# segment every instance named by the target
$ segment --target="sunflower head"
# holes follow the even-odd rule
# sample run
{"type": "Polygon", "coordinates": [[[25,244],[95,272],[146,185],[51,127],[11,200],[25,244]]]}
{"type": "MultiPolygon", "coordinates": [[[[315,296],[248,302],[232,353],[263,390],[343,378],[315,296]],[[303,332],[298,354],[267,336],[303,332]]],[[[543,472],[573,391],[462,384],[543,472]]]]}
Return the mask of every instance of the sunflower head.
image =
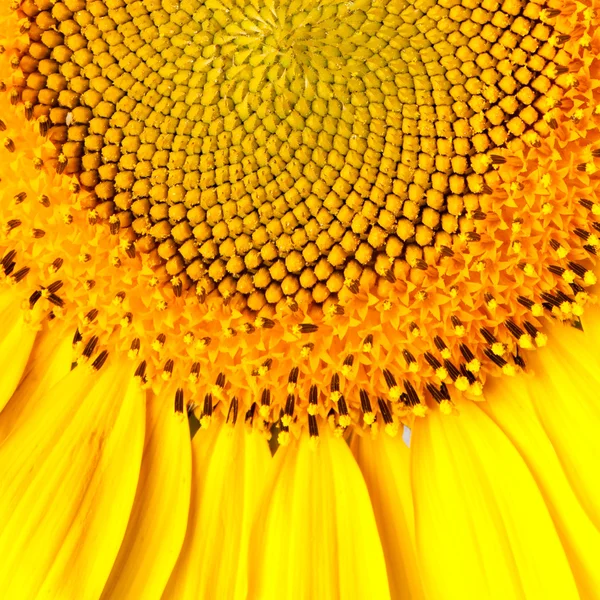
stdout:
{"type": "Polygon", "coordinates": [[[526,353],[546,343],[543,319],[579,323],[589,286],[596,282],[589,264],[600,242],[591,216],[600,213],[594,191],[596,150],[584,135],[598,117],[586,72],[590,17],[544,3],[488,0],[391,2],[316,0],[271,3],[212,1],[24,0],[3,11],[5,38],[1,61],[12,74],[3,84],[2,115],[16,110],[17,119],[2,120],[2,146],[10,176],[3,179],[2,234],[4,280],[20,290],[31,326],[55,327],[54,321],[76,326],[74,363],[92,361],[99,350],[128,355],[145,385],[174,394],[178,411],[196,407],[201,425],[208,426],[214,411],[235,422],[239,413],[263,430],[277,423],[284,444],[291,430],[318,433],[318,421],[329,422],[336,432],[384,429],[392,435],[434,406],[452,414],[456,398],[481,399],[488,374],[512,375],[526,365],[526,353]]]}

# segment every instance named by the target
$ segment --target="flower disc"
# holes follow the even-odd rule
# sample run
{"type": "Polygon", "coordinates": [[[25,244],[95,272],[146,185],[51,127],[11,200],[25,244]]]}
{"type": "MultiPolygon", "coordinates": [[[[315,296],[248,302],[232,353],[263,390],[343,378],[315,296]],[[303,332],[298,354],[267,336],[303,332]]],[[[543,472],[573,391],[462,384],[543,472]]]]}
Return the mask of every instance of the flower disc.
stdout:
{"type": "Polygon", "coordinates": [[[598,118],[589,84],[592,17],[584,9],[515,0],[397,0],[232,2],[217,0],[25,0],[1,11],[4,51],[0,58],[14,70],[1,101],[3,115],[16,108],[17,117],[3,120],[4,194],[16,201],[2,206],[5,278],[20,287],[34,326],[75,328],[76,362],[86,361],[103,348],[141,361],[138,374],[155,388],[173,390],[178,408],[198,405],[205,424],[216,409],[235,418],[239,410],[266,429],[277,422],[283,444],[290,428],[316,430],[319,416],[328,419],[341,434],[350,425],[370,429],[384,423],[391,434],[435,404],[451,413],[454,395],[480,399],[487,373],[512,374],[526,364],[522,351],[545,344],[540,318],[579,323],[586,287],[595,282],[588,259],[597,252],[594,148],[583,138],[587,126],[598,118]]]}

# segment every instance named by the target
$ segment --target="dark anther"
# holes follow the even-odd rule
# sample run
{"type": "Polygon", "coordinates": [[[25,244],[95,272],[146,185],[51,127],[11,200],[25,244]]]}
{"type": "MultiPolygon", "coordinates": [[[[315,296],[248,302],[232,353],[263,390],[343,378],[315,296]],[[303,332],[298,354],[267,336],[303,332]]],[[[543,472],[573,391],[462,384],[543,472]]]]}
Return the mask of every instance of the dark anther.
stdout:
{"type": "Polygon", "coordinates": [[[408,380],[404,380],[403,384],[406,391],[406,403],[410,406],[414,406],[420,403],[418,395],[415,389],[412,385],[408,380]]]}
{"type": "Polygon", "coordinates": [[[513,355],[513,360],[516,365],[524,369],[526,365],[524,360],[518,351],[517,354],[513,355]]]}
{"type": "Polygon", "coordinates": [[[585,289],[581,286],[578,284],[574,282],[573,282],[569,284],[574,294],[577,294],[585,291],[585,289]]]}
{"type": "Polygon", "coordinates": [[[531,323],[527,321],[525,321],[524,326],[526,331],[530,336],[534,338],[538,335],[538,331],[535,326],[531,323]]]}
{"type": "Polygon", "coordinates": [[[343,365],[346,366],[352,367],[352,366],[354,362],[354,357],[352,354],[348,354],[344,360],[343,365]]]}
{"type": "Polygon", "coordinates": [[[440,390],[434,385],[430,383],[427,383],[426,386],[427,389],[431,395],[438,404],[442,402],[445,399],[442,394],[440,390]]]}
{"type": "Polygon", "coordinates": [[[108,351],[104,350],[98,355],[98,356],[92,364],[92,368],[97,371],[103,366],[106,361],[108,357],[108,351]]]}
{"type": "Polygon", "coordinates": [[[590,245],[584,245],[583,248],[590,253],[596,256],[597,252],[596,248],[590,245]]]}
{"type": "Polygon", "coordinates": [[[461,321],[457,316],[453,315],[451,317],[451,322],[453,326],[453,327],[457,328],[462,326],[462,322],[461,321]]]}
{"type": "Polygon", "coordinates": [[[360,396],[361,406],[363,413],[368,413],[372,412],[372,409],[369,397],[367,393],[364,389],[360,389],[359,394],[360,396]]]}
{"type": "Polygon", "coordinates": [[[29,273],[30,269],[29,267],[24,267],[12,275],[13,280],[18,283],[19,282],[25,278],[28,273],[29,273]]]}
{"type": "Polygon", "coordinates": [[[92,336],[86,345],[84,349],[83,354],[86,358],[90,358],[94,352],[98,342],[98,337],[96,336],[92,336]]]}
{"type": "Polygon", "coordinates": [[[55,272],[59,270],[62,266],[64,261],[63,260],[62,258],[58,258],[54,260],[52,264],[53,269],[55,272]]]}
{"type": "Polygon", "coordinates": [[[234,396],[230,404],[227,415],[226,422],[229,423],[230,417],[232,420],[232,424],[235,425],[237,421],[238,412],[239,404],[237,397],[234,396]]]}
{"type": "Polygon", "coordinates": [[[420,259],[418,260],[417,260],[414,266],[414,268],[421,270],[426,270],[428,269],[428,265],[427,264],[424,260],[420,259]]]}
{"type": "Polygon", "coordinates": [[[578,277],[583,278],[587,272],[589,270],[577,263],[570,261],[568,264],[568,266],[578,277]]]}
{"type": "Polygon", "coordinates": [[[383,374],[387,385],[390,389],[397,386],[397,383],[395,378],[393,374],[387,369],[383,369],[383,374]]]}
{"type": "Polygon", "coordinates": [[[136,251],[135,246],[133,243],[129,243],[126,248],[126,253],[128,257],[133,259],[136,255],[136,251]]]}
{"type": "Polygon", "coordinates": [[[472,215],[472,218],[475,220],[485,220],[487,216],[486,213],[478,209],[479,210],[474,211],[472,215]]]}
{"type": "Polygon", "coordinates": [[[534,305],[535,304],[532,300],[528,299],[523,296],[518,296],[517,300],[521,305],[530,310],[534,305]]]}
{"type": "Polygon", "coordinates": [[[333,394],[333,392],[338,392],[340,388],[340,383],[339,376],[337,373],[332,376],[330,386],[330,390],[333,394]]]}
{"type": "Polygon", "coordinates": [[[62,174],[65,170],[68,162],[66,157],[62,153],[58,158],[56,165],[56,171],[58,174],[62,174]]]}
{"type": "Polygon", "coordinates": [[[366,337],[364,340],[363,345],[368,345],[372,346],[373,344],[373,335],[370,334],[366,336],[366,337]]]}
{"type": "Polygon", "coordinates": [[[378,397],[378,402],[379,408],[383,418],[385,424],[389,424],[393,423],[393,419],[392,414],[387,402],[383,398],[378,397]]]}
{"type": "Polygon", "coordinates": [[[481,237],[480,234],[479,234],[475,232],[467,232],[466,237],[467,237],[467,241],[471,242],[480,241],[481,237]]]}
{"type": "Polygon", "coordinates": [[[4,266],[2,267],[5,276],[10,276],[13,271],[16,264],[15,262],[10,262],[5,268],[4,266]]]}
{"type": "Polygon", "coordinates": [[[493,154],[489,157],[492,159],[492,164],[498,165],[507,163],[506,162],[506,158],[500,155],[493,154]]]}
{"type": "Polygon", "coordinates": [[[498,366],[502,368],[503,367],[507,364],[507,361],[500,356],[494,354],[490,348],[485,348],[484,351],[485,355],[493,362],[498,366]]]}
{"type": "Polygon", "coordinates": [[[253,420],[256,409],[256,403],[252,403],[250,409],[246,412],[245,417],[245,421],[250,423],[251,425],[253,420]]]}
{"type": "Polygon", "coordinates": [[[453,381],[456,381],[460,374],[460,372],[458,369],[450,360],[446,359],[444,362],[444,366],[448,372],[453,381]]]}
{"type": "Polygon", "coordinates": [[[57,295],[55,294],[50,294],[48,298],[48,301],[56,306],[61,307],[63,307],[65,303],[64,304],[64,300],[57,295]]]}
{"type": "Polygon", "coordinates": [[[300,333],[304,334],[309,333],[313,333],[317,331],[319,327],[315,324],[305,323],[299,325],[299,327],[300,333]]]}
{"type": "Polygon", "coordinates": [[[318,401],[318,389],[316,385],[312,385],[310,388],[309,393],[309,404],[316,405],[317,405],[318,401]]]}
{"type": "Polygon", "coordinates": [[[13,219],[8,221],[6,225],[6,230],[11,231],[21,225],[21,221],[17,219],[13,219]]]}
{"type": "Polygon", "coordinates": [[[99,311],[96,309],[92,309],[86,314],[85,319],[90,323],[91,323],[97,318],[98,314],[99,311]]]}
{"type": "Polygon", "coordinates": [[[267,318],[261,318],[261,328],[268,329],[272,329],[275,325],[275,321],[272,320],[267,318]]]}
{"type": "Polygon", "coordinates": [[[461,343],[459,347],[462,354],[466,361],[469,362],[475,359],[474,355],[467,345],[463,343],[461,343]]]}
{"type": "Polygon", "coordinates": [[[76,329],[73,339],[73,343],[72,341],[73,346],[77,345],[78,343],[82,341],[82,336],[79,330],[80,329],[76,329]]]}
{"type": "Polygon", "coordinates": [[[222,389],[225,387],[226,379],[225,380],[225,375],[222,373],[220,373],[217,377],[216,381],[216,385],[222,389]]]}
{"type": "Polygon", "coordinates": [[[190,372],[190,374],[194,375],[197,377],[199,375],[200,371],[200,363],[196,362],[195,361],[192,365],[190,372]]]}
{"type": "Polygon", "coordinates": [[[0,119],[0,131],[6,131],[7,128],[5,123],[4,121],[0,119]]]}
{"type": "Polygon", "coordinates": [[[560,248],[561,248],[561,244],[556,240],[555,239],[551,239],[549,243],[550,243],[551,248],[556,251],[560,248]]]}
{"type": "Polygon", "coordinates": [[[212,415],[213,407],[213,400],[212,395],[209,393],[205,395],[202,416],[210,416],[212,415]]]}
{"type": "Polygon", "coordinates": [[[384,275],[384,279],[391,283],[395,283],[396,282],[396,278],[391,270],[386,270],[384,275]]]}
{"type": "MultiPolygon", "coordinates": [[[[139,377],[143,382],[145,380],[145,376],[147,364],[145,360],[143,360],[138,366],[134,374],[135,377],[139,377]]],[[[182,397],[182,402],[183,400],[183,395],[182,397]]]]}
{"type": "Polygon", "coordinates": [[[294,412],[295,402],[295,395],[293,394],[288,394],[286,401],[285,410],[285,414],[291,416],[293,416],[294,412]]]}
{"type": "Polygon", "coordinates": [[[27,193],[25,192],[21,192],[17,194],[16,194],[13,199],[15,204],[21,204],[27,197],[27,193]]]}
{"type": "Polygon", "coordinates": [[[437,358],[427,351],[424,355],[424,356],[426,360],[433,369],[436,370],[440,368],[441,364],[437,358]]]}
{"type": "Polygon", "coordinates": [[[184,410],[184,394],[183,389],[179,388],[176,391],[175,396],[174,407],[174,411],[179,414],[183,414],[184,410]]]}
{"type": "Polygon", "coordinates": [[[61,289],[64,283],[60,280],[58,280],[47,286],[46,290],[50,293],[55,293],[61,289]]]}
{"type": "Polygon", "coordinates": [[[288,382],[294,384],[298,382],[299,369],[298,367],[294,367],[290,372],[289,376],[288,377],[288,382]]]}
{"type": "Polygon", "coordinates": [[[340,415],[344,415],[344,416],[348,414],[348,405],[346,404],[346,400],[343,395],[339,397],[341,398],[338,401],[338,411],[340,415]]]}
{"type": "Polygon", "coordinates": [[[509,331],[517,340],[519,339],[523,336],[525,332],[511,320],[508,320],[504,322],[504,323],[506,327],[509,331]]]}
{"type": "Polygon", "coordinates": [[[490,331],[485,328],[480,328],[480,332],[488,344],[492,345],[493,344],[497,341],[495,337],[490,331]]]}
{"type": "Polygon", "coordinates": [[[548,265],[548,270],[552,273],[560,277],[564,274],[565,270],[565,269],[557,265],[548,265]]]}
{"type": "Polygon", "coordinates": [[[5,269],[7,268],[9,264],[13,263],[16,256],[16,251],[14,250],[10,250],[3,258],[1,262],[3,268],[5,269]]]}
{"type": "Polygon", "coordinates": [[[556,294],[559,301],[562,303],[564,302],[573,303],[573,299],[560,290],[557,290],[556,294]]]}
{"type": "Polygon", "coordinates": [[[316,418],[313,414],[308,416],[309,429],[309,433],[310,437],[318,437],[319,433],[318,432],[318,427],[316,418]]]}
{"type": "Polygon", "coordinates": [[[139,351],[139,350],[141,346],[140,340],[139,338],[135,338],[132,342],[130,348],[131,350],[135,352],[139,351]]]}
{"type": "Polygon", "coordinates": [[[434,341],[435,344],[437,349],[441,352],[447,348],[446,344],[445,343],[440,336],[435,336],[434,341]]]}
{"type": "MultiPolygon", "coordinates": [[[[594,203],[588,199],[580,199],[579,202],[582,206],[588,210],[592,210],[594,203]]],[[[598,152],[597,150],[593,152],[598,152]]]]}
{"type": "Polygon", "coordinates": [[[41,137],[46,137],[48,133],[50,127],[50,123],[49,118],[45,115],[43,115],[38,119],[38,123],[39,133],[41,137]]]}
{"type": "Polygon", "coordinates": [[[441,256],[446,257],[452,257],[454,256],[454,252],[450,247],[443,245],[440,248],[440,252],[441,256]]]}
{"type": "Polygon", "coordinates": [[[265,406],[269,406],[270,404],[270,392],[267,388],[262,391],[261,398],[261,405],[265,406]]]}
{"type": "Polygon", "coordinates": [[[415,357],[406,349],[404,350],[403,351],[403,356],[407,364],[408,367],[412,364],[410,363],[415,363],[416,361],[415,357]]]}
{"type": "Polygon", "coordinates": [[[175,296],[177,297],[181,297],[183,289],[182,283],[180,279],[179,278],[176,282],[172,283],[172,288],[175,296]]]}
{"type": "Polygon", "coordinates": [[[460,371],[463,376],[466,377],[470,385],[471,385],[476,382],[476,378],[474,374],[465,367],[467,366],[463,363],[461,363],[461,367],[460,371]]]}
{"type": "Polygon", "coordinates": [[[172,373],[174,366],[174,361],[171,359],[170,359],[166,361],[166,362],[163,369],[163,372],[170,374],[172,373]]]}
{"type": "Polygon", "coordinates": [[[42,295],[41,291],[37,290],[30,295],[29,302],[30,309],[34,309],[33,308],[42,295]]]}
{"type": "Polygon", "coordinates": [[[553,307],[559,307],[561,303],[560,300],[548,292],[541,292],[540,296],[544,300],[546,304],[550,305],[550,309],[553,307]]]}
{"type": "Polygon", "coordinates": [[[357,281],[353,281],[348,285],[348,289],[349,289],[351,293],[356,294],[359,292],[359,288],[360,289],[357,281]]]}

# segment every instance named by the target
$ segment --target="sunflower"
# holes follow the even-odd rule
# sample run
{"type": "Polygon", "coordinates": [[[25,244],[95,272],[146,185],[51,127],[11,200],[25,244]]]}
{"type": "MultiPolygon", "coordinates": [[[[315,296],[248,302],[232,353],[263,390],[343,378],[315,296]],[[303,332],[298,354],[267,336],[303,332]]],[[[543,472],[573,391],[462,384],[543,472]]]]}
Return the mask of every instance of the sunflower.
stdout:
{"type": "Polygon", "coordinates": [[[594,292],[600,236],[600,79],[598,2],[541,0],[6,0],[0,4],[0,566],[0,596],[9,599],[392,599],[521,598],[600,599],[599,358],[600,322],[594,292]]]}

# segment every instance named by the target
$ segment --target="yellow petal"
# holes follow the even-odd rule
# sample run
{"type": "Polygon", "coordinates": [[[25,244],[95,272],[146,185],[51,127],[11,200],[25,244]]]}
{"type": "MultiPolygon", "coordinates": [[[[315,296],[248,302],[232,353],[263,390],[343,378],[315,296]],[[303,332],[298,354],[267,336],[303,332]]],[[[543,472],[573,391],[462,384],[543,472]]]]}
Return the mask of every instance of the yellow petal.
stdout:
{"type": "Polygon", "coordinates": [[[271,480],[252,536],[250,552],[250,597],[263,600],[300,599],[356,599],[371,598],[379,600],[390,598],[385,562],[371,503],[364,480],[347,444],[326,430],[320,437],[317,448],[306,434],[297,442],[278,449],[271,480]]]}
{"type": "Polygon", "coordinates": [[[581,506],[571,487],[553,446],[537,418],[532,402],[521,377],[507,381],[490,382],[486,394],[487,402],[478,404],[504,432],[523,457],[543,495],[570,563],[581,597],[591,600],[600,598],[600,571],[597,567],[597,558],[600,554],[600,533],[581,506]]]}
{"type": "Polygon", "coordinates": [[[14,298],[0,313],[0,363],[2,367],[0,371],[0,411],[5,407],[15,391],[21,379],[29,358],[36,336],[36,331],[32,326],[24,321],[24,314],[20,307],[20,300],[14,298]]]}
{"type": "Polygon", "coordinates": [[[34,417],[39,397],[70,372],[71,368],[72,348],[71,336],[65,330],[53,328],[49,330],[47,324],[36,339],[34,347],[21,382],[8,403],[0,413],[0,444],[8,436],[10,432],[27,418],[34,417]]]}
{"type": "Polygon", "coordinates": [[[89,368],[77,368],[39,399],[38,412],[10,434],[0,448],[0,557],[0,596],[6,598],[97,598],[101,593],[123,538],[135,493],[143,447],[144,425],[144,395],[139,386],[121,366],[115,365],[93,374],[89,368]]]}
{"type": "Polygon", "coordinates": [[[394,599],[418,600],[424,597],[418,570],[414,537],[414,516],[410,472],[410,451],[401,438],[380,434],[374,439],[369,436],[354,436],[352,448],[365,480],[371,499],[385,556],[391,595],[394,599]]]}
{"type": "Polygon", "coordinates": [[[165,600],[206,599],[244,599],[247,593],[248,545],[249,532],[256,510],[258,500],[262,494],[265,478],[271,459],[267,443],[259,433],[249,431],[242,422],[234,426],[213,424],[207,431],[200,430],[192,441],[193,451],[194,474],[188,531],[182,551],[164,596],[165,600]]]}
{"type": "Polygon", "coordinates": [[[188,518],[191,486],[191,442],[187,415],[175,412],[172,400],[152,396],[148,402],[146,424],[146,438],[139,481],[134,504],[125,536],[102,597],[113,600],[135,598],[147,600],[160,599],[180,552],[184,540],[188,518]]]}
{"type": "Polygon", "coordinates": [[[600,440],[598,434],[600,430],[600,363],[597,358],[597,350],[590,336],[572,328],[556,328],[547,348],[535,353],[530,360],[534,376],[525,379],[528,391],[542,425],[554,448],[572,488],[596,527],[600,530],[600,478],[597,473],[600,462],[600,440]]]}
{"type": "Polygon", "coordinates": [[[463,598],[491,598],[506,599],[557,598],[573,600],[579,598],[571,570],[553,523],[537,485],[519,454],[507,437],[474,403],[463,402],[458,405],[458,416],[443,416],[438,410],[430,411],[427,418],[416,420],[412,436],[411,471],[414,492],[416,535],[420,571],[426,593],[437,600],[463,598]]]}

